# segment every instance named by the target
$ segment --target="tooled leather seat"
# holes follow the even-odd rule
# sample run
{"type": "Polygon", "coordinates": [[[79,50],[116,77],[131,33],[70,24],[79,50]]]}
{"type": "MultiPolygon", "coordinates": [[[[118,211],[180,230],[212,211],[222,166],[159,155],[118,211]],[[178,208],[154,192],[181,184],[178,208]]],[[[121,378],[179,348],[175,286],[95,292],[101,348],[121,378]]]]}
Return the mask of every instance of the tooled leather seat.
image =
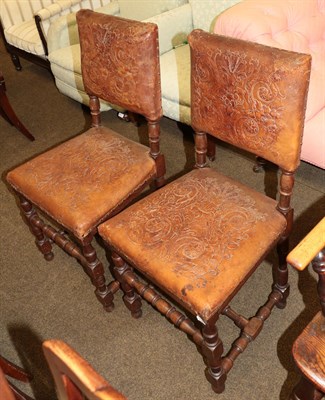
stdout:
{"type": "Polygon", "coordinates": [[[96,295],[106,309],[110,292],[106,286],[103,267],[96,254],[91,242],[97,231],[97,225],[122,209],[144,189],[149,183],[154,182],[159,188],[164,182],[164,159],[159,150],[159,121],[162,115],[159,64],[158,29],[156,25],[127,20],[82,9],[77,15],[81,45],[83,81],[89,95],[93,127],[86,132],[40,155],[9,172],[6,178],[20,198],[22,210],[36,238],[37,245],[47,260],[53,259],[52,242],[57,244],[81,262],[96,288],[96,295]],[[148,122],[149,148],[126,138],[105,127],[100,125],[99,104],[99,97],[125,109],[144,115],[148,122]],[[69,241],[63,233],[44,223],[37,214],[34,205],[73,235],[80,247],[69,241]]]}
{"type": "Polygon", "coordinates": [[[132,193],[142,186],[144,182],[150,181],[156,175],[156,165],[145,146],[127,139],[106,127],[96,127],[42,154],[12,171],[8,175],[8,180],[14,188],[25,196],[38,207],[43,210],[81,240],[87,236],[93,228],[122,203],[132,193]]]}
{"type": "Polygon", "coordinates": [[[175,297],[190,311],[204,321],[223,309],[232,293],[237,290],[244,278],[248,277],[268,249],[270,243],[276,242],[286,226],[285,218],[276,209],[276,201],[269,198],[265,201],[265,196],[252,190],[237,182],[209,168],[194,170],[152,195],[148,200],[138,202],[109,223],[100,226],[99,233],[117,248],[119,253],[124,254],[151,280],[158,283],[167,293],[175,297]],[[231,279],[228,278],[231,270],[231,279]]]}
{"type": "Polygon", "coordinates": [[[216,393],[224,391],[226,378],[236,359],[259,333],[274,306],[284,308],[289,291],[286,259],[289,235],[292,228],[293,212],[290,203],[294,180],[294,172],[298,167],[310,70],[310,56],[281,50],[195,30],[189,36],[191,51],[191,101],[192,123],[195,131],[196,169],[141,200],[98,227],[98,232],[113,250],[114,274],[124,292],[124,302],[135,318],[141,315],[141,296],[152,304],[175,325],[188,334],[198,346],[207,365],[206,376],[216,393]],[[208,167],[206,162],[207,133],[277,164],[281,169],[279,201],[274,200],[208,167]],[[272,291],[264,305],[249,319],[232,310],[229,303],[250,276],[276,244],[280,263],[275,265],[272,291]],[[227,354],[223,355],[223,345],[215,323],[221,314],[227,315],[242,331],[227,354]],[[155,291],[152,283],[194,318],[188,318],[155,291]],[[136,271],[145,276],[150,284],[141,283],[136,271]]]}

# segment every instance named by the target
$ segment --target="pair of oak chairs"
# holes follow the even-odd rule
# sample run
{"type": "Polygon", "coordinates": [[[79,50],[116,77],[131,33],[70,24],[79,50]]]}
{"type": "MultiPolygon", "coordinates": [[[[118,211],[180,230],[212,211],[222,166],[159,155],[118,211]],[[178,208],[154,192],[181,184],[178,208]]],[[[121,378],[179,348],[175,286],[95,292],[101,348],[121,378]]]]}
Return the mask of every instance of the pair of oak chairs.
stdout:
{"type": "Polygon", "coordinates": [[[165,186],[165,162],[159,146],[159,121],[162,115],[159,66],[158,29],[156,25],[127,20],[82,9],[77,15],[81,49],[82,74],[85,88],[90,97],[92,129],[44,153],[9,172],[6,178],[19,197],[22,211],[36,239],[36,243],[46,260],[53,259],[52,246],[54,242],[80,262],[91,279],[97,298],[108,312],[114,308],[114,294],[121,288],[125,304],[135,318],[141,317],[141,298],[147,300],[177,327],[186,333],[197,346],[206,364],[206,376],[215,392],[220,393],[224,390],[226,378],[235,360],[258,335],[274,307],[284,308],[289,291],[287,261],[289,233],[292,229],[293,213],[290,203],[300,152],[311,63],[310,55],[295,53],[207,33],[198,29],[189,35],[191,51],[191,109],[195,140],[196,163],[193,170],[165,186]],[[281,171],[279,201],[272,199],[208,167],[206,158],[208,134],[250,152],[279,166],[281,171]],[[245,318],[230,307],[229,303],[274,246],[278,252],[279,263],[274,268],[274,284],[266,302],[252,318],[245,318]],[[100,124],[99,98],[145,117],[148,125],[149,148],[131,141],[100,124]],[[223,356],[223,346],[216,324],[221,314],[231,318],[241,331],[228,353],[223,356]],[[114,280],[107,285],[102,262],[98,258],[92,242],[98,232],[112,251],[114,280]],[[136,203],[136,198],[149,183],[157,189],[136,203]],[[55,229],[39,217],[37,208],[62,228],[55,229]],[[155,287],[178,305],[178,309],[155,291],[155,287]]]}

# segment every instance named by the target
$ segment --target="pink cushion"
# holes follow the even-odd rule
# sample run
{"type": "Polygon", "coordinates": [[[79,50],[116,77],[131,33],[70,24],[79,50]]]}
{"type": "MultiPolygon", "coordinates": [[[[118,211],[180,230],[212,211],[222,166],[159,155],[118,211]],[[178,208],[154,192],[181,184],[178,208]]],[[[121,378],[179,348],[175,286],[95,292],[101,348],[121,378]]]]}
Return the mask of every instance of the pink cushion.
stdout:
{"type": "Polygon", "coordinates": [[[304,53],[312,54],[312,71],[307,105],[304,135],[301,158],[306,161],[325,169],[325,0],[245,0],[228,9],[217,18],[214,28],[214,32],[219,34],[256,42],[271,46],[304,53]]]}

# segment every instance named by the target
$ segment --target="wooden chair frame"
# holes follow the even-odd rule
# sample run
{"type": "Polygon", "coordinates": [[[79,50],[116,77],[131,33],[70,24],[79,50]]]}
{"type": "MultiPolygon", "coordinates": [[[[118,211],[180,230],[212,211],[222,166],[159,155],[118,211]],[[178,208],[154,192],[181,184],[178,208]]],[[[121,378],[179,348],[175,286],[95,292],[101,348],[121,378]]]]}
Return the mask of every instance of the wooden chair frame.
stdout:
{"type": "MultiPolygon", "coordinates": [[[[19,167],[8,174],[8,180],[15,191],[20,201],[20,207],[27,223],[36,239],[36,245],[47,261],[53,260],[52,244],[56,244],[68,254],[77,259],[84,268],[95,288],[96,297],[108,312],[112,310],[112,294],[118,290],[120,284],[116,282],[107,286],[102,262],[98,258],[92,242],[97,232],[98,224],[116,214],[128,205],[133,200],[150,184],[159,187],[164,184],[165,164],[164,157],[161,153],[159,140],[160,128],[159,122],[162,116],[160,89],[158,31],[157,25],[127,20],[117,17],[96,13],[90,10],[80,10],[77,14],[78,22],[88,29],[85,35],[80,31],[82,55],[84,62],[82,62],[84,83],[90,98],[90,109],[92,121],[92,128],[101,128],[99,96],[134,113],[143,113],[147,121],[148,126],[149,146],[148,153],[155,166],[155,173],[146,177],[121,200],[106,214],[100,216],[100,220],[95,224],[88,234],[82,237],[78,237],[52,215],[28,197],[21,188],[21,176],[25,174],[29,167],[23,164],[18,172],[19,167]],[[142,46],[140,51],[145,51],[143,44],[150,47],[152,62],[148,70],[150,74],[150,83],[144,88],[149,89],[149,85],[155,85],[155,91],[150,97],[143,88],[142,96],[134,93],[134,87],[128,91],[118,92],[113,79],[117,70],[107,74],[109,79],[105,82],[109,87],[98,88],[98,84],[93,82],[91,73],[100,74],[103,63],[105,69],[107,64],[105,59],[100,60],[99,71],[93,72],[92,59],[99,59],[98,55],[88,54],[83,48],[89,37],[95,37],[91,40],[96,40],[95,35],[91,35],[92,28],[87,25],[89,21],[93,21],[93,25],[102,24],[104,36],[111,29],[120,29],[123,33],[116,40],[118,50],[123,47],[119,42],[129,35],[129,47],[123,46],[126,52],[130,53],[130,41],[133,41],[133,49],[142,46]],[[51,225],[44,222],[35,209],[41,209],[51,219],[56,221],[64,229],[56,229],[51,225]],[[138,39],[137,34],[146,38],[145,42],[138,39]],[[75,238],[71,241],[66,232],[75,238]],[[128,31],[130,25],[133,32],[128,31]]],[[[143,73],[141,68],[135,64],[138,60],[133,63],[130,61],[130,74],[138,74],[135,78],[139,79],[138,75],[143,73]]],[[[87,48],[90,54],[97,47],[91,43],[87,48]]],[[[47,162],[45,158],[41,160],[41,165],[47,162]]],[[[38,180],[34,184],[34,189],[38,187],[38,180]]],[[[143,77],[141,84],[148,81],[143,77]]],[[[99,86],[104,84],[99,81],[99,86]]]]}
{"type": "MultiPolygon", "coordinates": [[[[224,391],[226,378],[236,359],[259,334],[274,307],[284,308],[289,292],[287,260],[289,235],[292,229],[293,211],[290,203],[294,182],[294,175],[299,162],[299,154],[310,69],[310,56],[288,52],[238,40],[210,34],[195,29],[189,36],[192,61],[192,122],[195,133],[196,171],[181,178],[182,182],[191,182],[190,174],[198,181],[200,176],[213,180],[213,172],[209,173],[207,167],[208,134],[252,152],[277,164],[281,168],[279,201],[274,203],[274,218],[285,221],[277,238],[270,238],[269,246],[252,267],[249,276],[245,276],[232,292],[227,292],[227,298],[219,299],[216,307],[210,291],[206,293],[210,300],[208,305],[204,306],[204,293],[193,287],[191,277],[178,285],[174,280],[178,275],[174,273],[176,254],[165,273],[159,271],[164,268],[166,250],[163,237],[158,241],[159,261],[150,263],[154,256],[155,232],[150,237],[150,229],[142,228],[149,235],[143,240],[129,245],[127,241],[132,239],[129,232],[139,219],[129,222],[135,214],[144,215],[150,209],[143,222],[144,227],[151,218],[161,220],[168,207],[159,206],[169,198],[177,184],[173,182],[114,218],[99,227],[99,233],[113,251],[114,274],[124,294],[123,300],[134,318],[141,317],[141,298],[146,300],[178,328],[190,336],[199,349],[207,366],[205,374],[216,394],[224,391]],[[234,129],[228,133],[226,128],[233,123],[253,120],[249,126],[248,132],[256,134],[255,126],[258,122],[263,126],[263,114],[253,110],[259,99],[250,95],[260,83],[265,101],[269,101],[268,85],[264,81],[268,81],[270,73],[274,73],[274,80],[281,79],[285,74],[291,82],[297,83],[296,97],[293,111],[286,111],[285,118],[292,119],[292,113],[296,111],[293,135],[288,127],[279,129],[289,143],[293,142],[295,147],[289,156],[279,150],[275,140],[271,145],[268,133],[257,141],[250,140],[246,131],[242,136],[234,129]],[[274,281],[271,293],[266,301],[251,318],[244,317],[230,307],[229,302],[236,294],[267,253],[276,244],[279,262],[274,269],[274,281]],[[231,319],[241,332],[225,356],[216,324],[221,314],[231,319]],[[185,308],[192,318],[179,311],[156,291],[153,284],[185,308]],[[246,109],[241,104],[231,92],[227,98],[228,88],[237,86],[242,90],[246,109]],[[276,72],[268,72],[266,78],[264,67],[257,61],[260,55],[266,64],[274,65],[276,72]],[[289,69],[288,64],[293,67],[286,73],[277,75],[279,65],[289,69]],[[148,278],[150,284],[142,283],[134,270],[148,278]],[[250,78],[254,79],[257,71],[259,81],[252,88],[250,78]],[[219,76],[224,73],[222,88],[218,87],[219,76]],[[213,73],[217,60],[221,60],[219,70],[213,73]],[[219,108],[226,111],[224,119],[219,115],[219,108]],[[242,119],[238,119],[241,112],[245,113],[242,119]],[[192,293],[190,302],[187,291],[192,293]],[[197,322],[192,322],[196,315],[197,322]],[[200,301],[196,299],[202,294],[200,301]],[[145,256],[137,255],[144,252],[145,256]]],[[[283,100],[285,96],[275,84],[275,102],[280,101],[281,105],[274,105],[274,109],[284,110],[283,100]]],[[[188,218],[184,224],[186,233],[197,226],[187,224],[190,217],[181,214],[179,218],[188,218]]],[[[237,266],[232,263],[227,278],[231,279],[231,270],[237,266]]],[[[209,214],[212,202],[202,214],[209,214]]],[[[186,191],[187,185],[180,183],[181,190],[186,191]]],[[[201,205],[199,200],[194,200],[198,209],[201,205]]],[[[173,210],[179,211],[181,207],[177,204],[173,210]]],[[[185,199],[180,196],[175,201],[180,202],[185,199]]],[[[179,258],[180,263],[184,262],[184,256],[179,258]]],[[[207,197],[203,197],[203,209],[207,197]]],[[[193,236],[197,238],[198,229],[193,236]]]]}

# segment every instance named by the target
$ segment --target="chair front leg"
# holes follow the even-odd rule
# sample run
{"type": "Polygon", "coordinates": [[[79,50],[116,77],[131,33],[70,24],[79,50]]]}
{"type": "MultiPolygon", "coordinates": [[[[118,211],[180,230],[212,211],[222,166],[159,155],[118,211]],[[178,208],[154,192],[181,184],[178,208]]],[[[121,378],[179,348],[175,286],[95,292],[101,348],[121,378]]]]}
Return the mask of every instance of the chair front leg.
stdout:
{"type": "Polygon", "coordinates": [[[97,298],[102,304],[105,310],[108,312],[112,311],[114,308],[113,298],[113,294],[109,287],[106,284],[103,264],[101,262],[98,258],[95,250],[91,243],[93,235],[89,235],[87,238],[87,243],[83,243],[82,248],[82,253],[85,258],[86,262],[85,268],[87,273],[90,278],[92,283],[95,287],[95,293],[97,298]]]}
{"type": "Polygon", "coordinates": [[[20,206],[25,217],[27,223],[32,233],[36,239],[36,244],[41,253],[42,253],[47,261],[51,261],[53,259],[54,255],[52,251],[52,246],[49,239],[45,236],[41,228],[38,227],[37,224],[40,219],[36,211],[31,203],[23,196],[19,195],[20,202],[20,206]]]}
{"type": "Polygon", "coordinates": [[[131,313],[131,316],[136,319],[142,317],[141,302],[141,298],[135,291],[123,278],[123,274],[127,271],[132,270],[121,257],[116,253],[112,253],[112,257],[114,264],[114,274],[116,279],[120,282],[122,290],[124,294],[123,299],[124,303],[131,313]]]}
{"type": "Polygon", "coordinates": [[[225,388],[225,383],[227,376],[226,372],[222,368],[222,361],[223,345],[221,339],[219,338],[218,331],[214,322],[209,322],[202,328],[202,333],[204,341],[202,345],[202,352],[205,362],[207,366],[205,373],[207,379],[210,383],[214,392],[218,393],[222,393],[225,388]]]}

